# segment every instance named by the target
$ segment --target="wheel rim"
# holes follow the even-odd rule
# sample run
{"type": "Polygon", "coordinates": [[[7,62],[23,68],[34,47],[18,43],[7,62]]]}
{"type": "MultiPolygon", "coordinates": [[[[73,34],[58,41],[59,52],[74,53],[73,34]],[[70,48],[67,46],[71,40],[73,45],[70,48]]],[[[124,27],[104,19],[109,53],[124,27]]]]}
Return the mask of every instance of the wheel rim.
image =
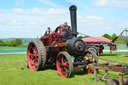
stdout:
{"type": "Polygon", "coordinates": [[[69,72],[70,73],[68,61],[66,57],[64,56],[66,55],[60,54],[57,59],[57,63],[56,61],[58,73],[60,74],[60,76],[64,77],[68,77],[69,72]]]}
{"type": "Polygon", "coordinates": [[[31,70],[32,70],[36,71],[38,66],[39,61],[38,57],[39,59],[38,55],[38,51],[36,45],[32,42],[31,42],[28,47],[27,52],[27,56],[28,64],[31,70]]]}
{"type": "MultiPolygon", "coordinates": [[[[88,62],[88,64],[93,64],[94,64],[98,62],[93,56],[94,55],[90,52],[88,52],[86,56],[85,56],[82,58],[88,62]]],[[[89,73],[93,73],[95,71],[93,69],[89,68],[89,66],[88,65],[84,68],[83,68],[85,72],[89,73]]]]}

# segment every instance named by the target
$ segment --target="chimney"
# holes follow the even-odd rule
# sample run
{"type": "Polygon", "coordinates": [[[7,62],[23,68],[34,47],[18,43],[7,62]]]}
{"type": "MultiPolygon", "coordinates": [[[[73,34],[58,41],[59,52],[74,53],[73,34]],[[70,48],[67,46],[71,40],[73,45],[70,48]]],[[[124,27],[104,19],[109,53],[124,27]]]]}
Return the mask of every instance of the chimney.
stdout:
{"type": "Polygon", "coordinates": [[[77,12],[76,9],[77,11],[77,7],[75,5],[71,5],[73,6],[70,6],[69,11],[70,9],[70,14],[71,22],[72,34],[73,37],[77,37],[77,14],[76,16],[77,12]]]}

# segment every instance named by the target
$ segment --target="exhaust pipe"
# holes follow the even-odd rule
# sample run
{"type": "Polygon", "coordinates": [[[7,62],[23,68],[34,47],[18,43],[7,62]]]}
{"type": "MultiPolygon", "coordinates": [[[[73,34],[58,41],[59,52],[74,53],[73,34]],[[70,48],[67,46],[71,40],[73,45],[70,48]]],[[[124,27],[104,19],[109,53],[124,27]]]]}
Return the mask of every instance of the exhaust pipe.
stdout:
{"type": "Polygon", "coordinates": [[[73,6],[70,6],[69,11],[70,9],[70,15],[71,21],[72,33],[72,37],[77,37],[77,14],[76,16],[77,10],[76,12],[77,8],[75,5],[71,5],[73,6]]]}

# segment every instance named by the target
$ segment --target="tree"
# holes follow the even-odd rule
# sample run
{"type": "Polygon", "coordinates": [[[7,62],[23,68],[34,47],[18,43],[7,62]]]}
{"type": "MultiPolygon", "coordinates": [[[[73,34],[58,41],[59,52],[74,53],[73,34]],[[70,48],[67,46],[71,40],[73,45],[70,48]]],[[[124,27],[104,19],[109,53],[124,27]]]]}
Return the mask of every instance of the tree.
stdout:
{"type": "Polygon", "coordinates": [[[10,42],[9,41],[5,41],[7,42],[4,42],[4,46],[10,46],[10,42]]]}
{"type": "Polygon", "coordinates": [[[84,37],[82,36],[78,36],[78,38],[82,39],[84,37]]]}
{"type": "Polygon", "coordinates": [[[2,40],[0,40],[0,46],[4,46],[4,41],[2,40]]]}
{"type": "Polygon", "coordinates": [[[116,37],[118,36],[114,33],[113,33],[111,37],[112,39],[112,40],[116,37]]]}
{"type": "Polygon", "coordinates": [[[102,36],[111,40],[112,39],[110,35],[106,33],[107,34],[105,34],[102,36]]]}
{"type": "Polygon", "coordinates": [[[87,38],[91,36],[85,35],[84,38],[87,38]]]}
{"type": "Polygon", "coordinates": [[[12,40],[9,42],[9,46],[15,47],[16,45],[16,40],[12,40]]]}
{"type": "Polygon", "coordinates": [[[22,40],[17,38],[17,39],[5,42],[4,41],[4,46],[11,46],[15,47],[16,46],[22,45],[22,40]]]}
{"type": "Polygon", "coordinates": [[[16,46],[22,45],[22,40],[18,38],[14,41],[16,41],[16,46]]]}

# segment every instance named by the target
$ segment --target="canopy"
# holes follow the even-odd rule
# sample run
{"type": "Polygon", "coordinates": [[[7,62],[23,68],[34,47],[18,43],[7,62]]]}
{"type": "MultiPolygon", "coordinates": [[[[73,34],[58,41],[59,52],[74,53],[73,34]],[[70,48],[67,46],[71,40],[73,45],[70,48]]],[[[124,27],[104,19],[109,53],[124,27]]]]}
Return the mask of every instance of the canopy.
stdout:
{"type": "Polygon", "coordinates": [[[90,37],[88,38],[82,38],[82,40],[86,43],[101,43],[105,44],[108,43],[112,43],[112,40],[110,40],[104,37],[90,37]]]}

